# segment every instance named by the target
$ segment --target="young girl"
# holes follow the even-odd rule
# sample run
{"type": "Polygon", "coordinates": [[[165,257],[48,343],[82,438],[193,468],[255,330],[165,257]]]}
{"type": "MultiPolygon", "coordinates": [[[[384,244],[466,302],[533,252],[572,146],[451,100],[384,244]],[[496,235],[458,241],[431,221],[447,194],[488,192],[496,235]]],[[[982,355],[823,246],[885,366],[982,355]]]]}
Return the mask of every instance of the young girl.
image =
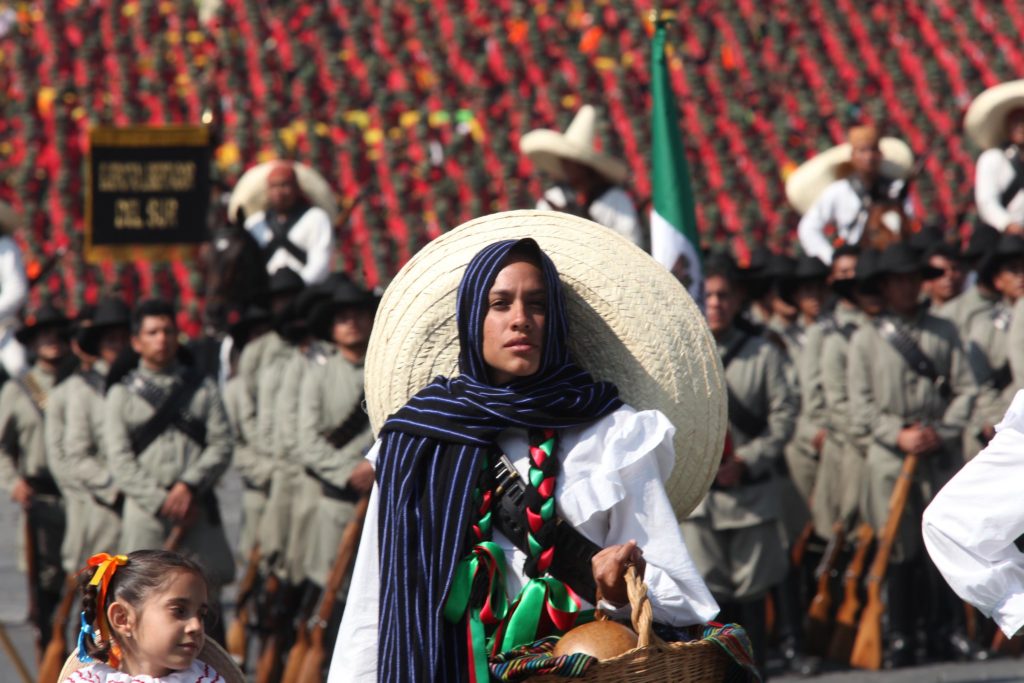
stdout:
{"type": "Polygon", "coordinates": [[[78,651],[79,660],[88,665],[72,673],[65,681],[77,683],[224,683],[224,679],[209,665],[198,659],[205,642],[204,621],[207,611],[207,582],[199,565],[177,553],[161,550],[139,550],[129,554],[113,556],[103,553],[93,556],[83,576],[83,596],[78,651]]]}

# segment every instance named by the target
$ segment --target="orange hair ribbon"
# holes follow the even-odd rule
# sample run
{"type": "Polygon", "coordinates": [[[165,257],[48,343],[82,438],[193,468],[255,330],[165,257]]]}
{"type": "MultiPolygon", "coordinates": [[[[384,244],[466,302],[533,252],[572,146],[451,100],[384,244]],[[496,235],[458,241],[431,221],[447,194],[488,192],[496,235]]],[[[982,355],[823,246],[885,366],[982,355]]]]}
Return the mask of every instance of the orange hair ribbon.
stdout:
{"type": "Polygon", "coordinates": [[[117,568],[126,564],[129,559],[124,555],[110,555],[106,553],[98,553],[89,559],[87,565],[96,568],[89,585],[96,587],[98,592],[97,601],[97,620],[100,632],[100,637],[106,641],[110,636],[106,615],[106,600],[109,584],[117,568]]]}

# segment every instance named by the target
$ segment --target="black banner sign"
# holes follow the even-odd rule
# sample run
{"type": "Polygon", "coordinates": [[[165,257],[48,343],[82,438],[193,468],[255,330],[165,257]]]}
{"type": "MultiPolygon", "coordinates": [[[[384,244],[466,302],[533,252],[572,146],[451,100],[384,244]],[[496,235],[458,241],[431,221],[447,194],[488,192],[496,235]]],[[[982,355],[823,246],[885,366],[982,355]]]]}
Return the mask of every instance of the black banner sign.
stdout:
{"type": "Polygon", "coordinates": [[[139,126],[122,128],[97,128],[90,131],[90,152],[86,207],[86,258],[93,262],[106,259],[125,260],[171,260],[194,256],[198,245],[207,240],[207,216],[209,201],[209,136],[206,128],[198,126],[156,127],[139,126]]]}

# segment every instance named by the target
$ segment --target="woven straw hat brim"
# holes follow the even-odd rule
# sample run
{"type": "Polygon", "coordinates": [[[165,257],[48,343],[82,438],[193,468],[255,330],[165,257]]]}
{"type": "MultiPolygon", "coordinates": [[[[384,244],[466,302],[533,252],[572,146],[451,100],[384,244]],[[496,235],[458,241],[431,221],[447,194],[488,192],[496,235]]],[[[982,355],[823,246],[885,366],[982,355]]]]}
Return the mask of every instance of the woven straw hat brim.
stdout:
{"type": "MultiPolygon", "coordinates": [[[[791,206],[802,215],[808,211],[823,191],[833,182],[846,174],[851,155],[851,146],[848,142],[833,147],[815,156],[802,164],[788,176],[785,188],[787,198],[791,206]]],[[[914,155],[908,144],[898,138],[884,137],[878,142],[883,157],[879,171],[881,175],[890,178],[905,178],[910,172],[914,163],[914,155]]]]}
{"type": "Polygon", "coordinates": [[[1024,106],[1024,79],[999,84],[984,91],[975,98],[968,107],[964,121],[964,131],[971,141],[982,150],[1000,146],[1006,141],[1005,118],[1013,110],[1024,106]]]}
{"type": "MultiPolygon", "coordinates": [[[[226,683],[246,683],[246,678],[234,660],[219,644],[208,637],[197,659],[207,664],[223,677],[226,683]]],[[[78,651],[76,647],[66,660],[56,683],[62,683],[74,672],[88,665],[79,661],[77,656],[78,651]]]]}
{"type": "MultiPolygon", "coordinates": [[[[234,222],[239,208],[244,209],[245,215],[249,216],[266,209],[267,195],[267,179],[277,161],[270,161],[252,167],[241,176],[233,189],[229,199],[228,218],[234,222]]],[[[323,176],[313,169],[301,163],[292,162],[300,188],[306,196],[310,203],[325,210],[333,221],[338,217],[339,210],[332,187],[323,176]]]]}
{"type": "Polygon", "coordinates": [[[367,407],[374,432],[414,394],[439,375],[457,375],[459,345],[456,324],[456,292],[468,261],[486,245],[505,239],[533,238],[556,264],[563,284],[570,323],[569,348],[576,361],[600,380],[613,381],[619,388],[623,399],[638,410],[659,409],[675,426],[676,465],[665,486],[677,516],[685,517],[704,496],[718,467],[723,447],[727,416],[722,365],[713,339],[700,312],[680,283],[646,253],[608,228],[569,214],[537,211],[513,211],[477,218],[432,241],[409,261],[386,290],[379,306],[365,365],[367,407]]]}
{"type": "Polygon", "coordinates": [[[549,129],[538,129],[526,133],[520,140],[520,151],[529,157],[533,164],[557,182],[564,182],[565,178],[559,160],[565,158],[584,164],[592,168],[614,184],[619,185],[625,182],[629,174],[628,165],[623,161],[592,148],[584,148],[570,140],[561,132],[549,129]]]}

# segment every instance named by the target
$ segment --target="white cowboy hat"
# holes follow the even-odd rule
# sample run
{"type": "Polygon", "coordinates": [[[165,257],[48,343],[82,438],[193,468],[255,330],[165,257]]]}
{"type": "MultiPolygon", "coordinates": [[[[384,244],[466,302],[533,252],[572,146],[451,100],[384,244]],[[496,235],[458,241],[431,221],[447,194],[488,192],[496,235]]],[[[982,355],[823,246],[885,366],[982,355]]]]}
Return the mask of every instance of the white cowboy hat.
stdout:
{"type": "MultiPolygon", "coordinates": [[[[245,675],[231,656],[208,635],[197,659],[208,665],[222,677],[226,683],[246,683],[245,675]]],[[[62,683],[74,672],[85,667],[87,665],[79,661],[77,648],[75,648],[66,660],[61,671],[56,683],[62,683]]]]}
{"type": "Polygon", "coordinates": [[[964,124],[965,133],[976,146],[985,149],[1001,146],[1006,140],[1005,120],[1007,115],[1015,109],[1024,107],[1024,79],[1002,83],[987,89],[977,96],[970,104],[965,115],[964,124]]]}
{"type": "MultiPolygon", "coordinates": [[[[852,147],[849,143],[843,143],[816,155],[802,164],[788,176],[785,187],[787,199],[793,208],[802,215],[808,211],[826,187],[836,180],[845,177],[850,171],[849,165],[852,147]]],[[[879,172],[882,176],[893,179],[906,177],[910,172],[914,163],[914,154],[907,143],[895,137],[884,137],[878,142],[882,157],[879,172]]]]}
{"type": "MultiPolygon", "coordinates": [[[[267,198],[266,193],[269,174],[280,161],[275,160],[259,164],[249,169],[241,176],[233,189],[229,199],[228,220],[235,221],[239,208],[243,209],[246,216],[265,210],[267,198]]],[[[339,211],[332,187],[323,176],[309,166],[296,162],[288,162],[294,168],[299,186],[310,203],[325,210],[333,221],[337,218],[339,211]]]]}
{"type": "Polygon", "coordinates": [[[21,226],[21,217],[17,211],[8,203],[0,200],[0,234],[11,235],[16,229],[21,226]]]}
{"type": "Polygon", "coordinates": [[[624,238],[591,221],[563,213],[539,211],[513,211],[485,216],[468,222],[430,242],[405,265],[386,290],[379,306],[365,364],[366,400],[372,427],[377,434],[383,422],[437,375],[457,375],[459,344],[456,323],[456,293],[467,264],[482,247],[504,239],[533,238],[557,266],[563,284],[570,323],[569,348],[575,360],[598,379],[615,382],[624,400],[638,410],[659,409],[675,426],[676,465],[665,485],[677,516],[684,518],[705,495],[721,461],[727,420],[726,391],[717,347],[703,317],[683,286],[650,256],[624,238]]]}
{"type": "Polygon", "coordinates": [[[589,166],[616,185],[621,184],[626,180],[629,170],[625,162],[595,149],[597,112],[592,105],[584,105],[580,109],[564,133],[548,129],[539,129],[528,132],[520,140],[520,149],[523,154],[527,155],[533,164],[558,182],[566,180],[559,159],[568,159],[589,166]]]}

